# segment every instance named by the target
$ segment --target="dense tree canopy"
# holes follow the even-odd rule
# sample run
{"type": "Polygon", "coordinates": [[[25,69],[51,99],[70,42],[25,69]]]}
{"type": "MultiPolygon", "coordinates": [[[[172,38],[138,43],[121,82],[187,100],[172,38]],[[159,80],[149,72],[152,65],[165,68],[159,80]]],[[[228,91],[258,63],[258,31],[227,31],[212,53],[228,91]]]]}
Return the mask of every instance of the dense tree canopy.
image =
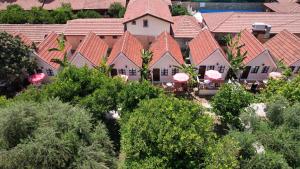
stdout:
{"type": "Polygon", "coordinates": [[[91,10],[83,10],[79,11],[76,15],[77,18],[101,18],[101,16],[97,11],[91,10]]]}
{"type": "Polygon", "coordinates": [[[38,7],[34,7],[29,11],[28,12],[28,18],[27,22],[31,24],[49,24],[54,23],[53,17],[51,16],[50,12],[42,8],[38,7]]]}
{"type": "Polygon", "coordinates": [[[115,161],[113,147],[107,135],[106,129],[104,128],[103,124],[99,123],[94,128],[91,122],[91,117],[89,113],[82,109],[54,100],[41,103],[18,101],[5,108],[0,110],[1,121],[0,132],[0,167],[5,169],[16,168],[115,168],[115,161]]]}
{"type": "Polygon", "coordinates": [[[22,8],[18,5],[9,5],[8,7],[7,5],[7,10],[1,11],[0,12],[0,21],[1,23],[16,24],[20,24],[27,23],[28,15],[28,13],[22,8]]]}
{"type": "Polygon", "coordinates": [[[174,4],[176,5],[172,5],[171,10],[172,16],[185,15],[190,15],[186,7],[182,5],[178,4],[174,4]]]}
{"type": "Polygon", "coordinates": [[[121,3],[117,2],[113,3],[112,3],[109,8],[108,10],[108,14],[112,17],[116,18],[120,18],[124,17],[124,16],[126,9],[121,3]]]}

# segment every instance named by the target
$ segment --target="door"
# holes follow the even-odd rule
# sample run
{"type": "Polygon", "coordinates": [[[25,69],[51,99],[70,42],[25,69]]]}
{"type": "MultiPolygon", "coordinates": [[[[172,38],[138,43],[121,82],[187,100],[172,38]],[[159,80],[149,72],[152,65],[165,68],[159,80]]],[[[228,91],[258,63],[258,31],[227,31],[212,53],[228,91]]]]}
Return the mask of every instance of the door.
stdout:
{"type": "Polygon", "coordinates": [[[157,81],[155,82],[160,81],[160,69],[153,69],[153,81],[157,81]]]}
{"type": "Polygon", "coordinates": [[[200,66],[199,69],[198,73],[199,79],[204,79],[205,74],[206,70],[206,66],[200,66]]]}
{"type": "Polygon", "coordinates": [[[251,66],[246,66],[241,76],[241,79],[247,79],[250,71],[251,70],[251,66]]]}
{"type": "Polygon", "coordinates": [[[111,75],[112,77],[117,76],[117,69],[112,69],[111,71],[111,75]]]}

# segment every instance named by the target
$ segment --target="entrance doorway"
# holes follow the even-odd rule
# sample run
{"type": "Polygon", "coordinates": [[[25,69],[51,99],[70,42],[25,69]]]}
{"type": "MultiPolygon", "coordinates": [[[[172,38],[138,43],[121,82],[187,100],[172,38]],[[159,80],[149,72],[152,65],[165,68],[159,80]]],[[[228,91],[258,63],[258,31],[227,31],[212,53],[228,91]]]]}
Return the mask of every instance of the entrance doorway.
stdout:
{"type": "Polygon", "coordinates": [[[246,66],[245,69],[242,74],[241,79],[247,79],[250,71],[251,70],[251,66],[246,66]]]}
{"type": "Polygon", "coordinates": [[[205,74],[206,70],[206,66],[200,66],[199,69],[198,73],[199,77],[199,79],[204,79],[205,74]]]}
{"type": "Polygon", "coordinates": [[[160,69],[153,69],[153,81],[158,82],[156,81],[160,81],[160,69]]]}

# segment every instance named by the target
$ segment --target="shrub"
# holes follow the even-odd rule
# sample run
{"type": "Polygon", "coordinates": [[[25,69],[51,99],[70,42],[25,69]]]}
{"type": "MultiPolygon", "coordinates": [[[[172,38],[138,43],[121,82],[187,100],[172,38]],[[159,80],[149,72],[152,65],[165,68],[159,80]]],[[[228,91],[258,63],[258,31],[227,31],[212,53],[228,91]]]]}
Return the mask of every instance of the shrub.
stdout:
{"type": "Polygon", "coordinates": [[[16,24],[22,24],[27,23],[28,18],[28,14],[23,8],[18,5],[8,5],[6,10],[5,11],[1,11],[0,19],[1,23],[16,24]]]}
{"type": "Polygon", "coordinates": [[[172,15],[172,16],[185,15],[190,15],[186,7],[179,4],[175,4],[177,5],[172,5],[171,11],[172,15]]]}
{"type": "Polygon", "coordinates": [[[112,17],[116,18],[120,18],[124,17],[124,16],[126,9],[127,8],[123,7],[121,3],[117,2],[113,3],[112,3],[109,8],[108,10],[108,14],[112,17]]]}
{"type": "Polygon", "coordinates": [[[97,11],[91,10],[82,10],[80,11],[76,14],[77,18],[101,18],[101,16],[97,11]]]}

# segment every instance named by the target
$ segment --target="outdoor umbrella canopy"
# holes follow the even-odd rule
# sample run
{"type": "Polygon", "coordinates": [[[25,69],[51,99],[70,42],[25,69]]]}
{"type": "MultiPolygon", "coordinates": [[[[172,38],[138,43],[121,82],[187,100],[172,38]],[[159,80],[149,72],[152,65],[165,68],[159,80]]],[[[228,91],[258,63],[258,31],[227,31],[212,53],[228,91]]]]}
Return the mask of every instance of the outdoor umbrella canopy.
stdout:
{"type": "Polygon", "coordinates": [[[208,79],[212,81],[217,80],[221,80],[222,76],[222,74],[215,70],[209,70],[205,72],[205,78],[208,79]]]}
{"type": "Polygon", "coordinates": [[[189,80],[189,76],[185,73],[176,73],[173,77],[174,81],[179,82],[187,82],[189,80]]]}
{"type": "Polygon", "coordinates": [[[279,72],[273,72],[269,73],[269,78],[274,79],[279,79],[283,77],[281,73],[279,72]]]}
{"type": "Polygon", "coordinates": [[[30,83],[34,84],[38,84],[38,83],[42,82],[42,80],[46,77],[44,73],[37,73],[39,74],[34,74],[28,77],[30,78],[28,79],[30,83]]]}

